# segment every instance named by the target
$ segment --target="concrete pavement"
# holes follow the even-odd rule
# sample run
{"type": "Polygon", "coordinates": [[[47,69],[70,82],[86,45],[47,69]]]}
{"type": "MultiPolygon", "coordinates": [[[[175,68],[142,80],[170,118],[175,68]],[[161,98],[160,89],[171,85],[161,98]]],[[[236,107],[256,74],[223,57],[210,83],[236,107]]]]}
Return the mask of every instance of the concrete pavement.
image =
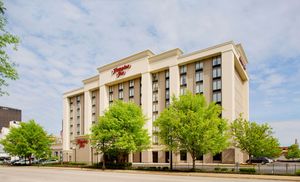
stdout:
{"type": "Polygon", "coordinates": [[[281,178],[266,180],[268,178],[257,178],[256,176],[263,177],[260,175],[239,175],[241,176],[226,174],[220,174],[198,173],[164,173],[154,172],[132,171],[108,171],[79,169],[62,168],[30,167],[0,167],[0,182],[53,182],[80,182],[84,181],[93,182],[120,182],[118,181],[127,182],[164,182],[168,181],[177,182],[213,182],[217,181],[234,182],[264,182],[279,181],[300,181],[300,177],[290,177],[278,176],[283,178],[281,178]]]}

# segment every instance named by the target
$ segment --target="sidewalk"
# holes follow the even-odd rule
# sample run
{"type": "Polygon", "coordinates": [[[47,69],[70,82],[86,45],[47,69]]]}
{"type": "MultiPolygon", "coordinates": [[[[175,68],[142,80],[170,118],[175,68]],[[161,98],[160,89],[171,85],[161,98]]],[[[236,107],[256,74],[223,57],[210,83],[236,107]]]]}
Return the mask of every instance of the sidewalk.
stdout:
{"type": "Polygon", "coordinates": [[[269,175],[260,175],[240,174],[235,174],[215,173],[211,173],[191,172],[174,172],[154,171],[150,171],[130,170],[113,170],[107,169],[103,171],[104,170],[98,169],[81,168],[63,167],[55,167],[39,166],[41,167],[35,166],[28,166],[26,167],[45,169],[51,169],[76,170],[85,171],[106,172],[121,173],[142,174],[162,175],[183,176],[206,177],[225,178],[229,178],[250,179],[270,180],[289,181],[300,181],[300,176],[289,176],[269,175]]]}

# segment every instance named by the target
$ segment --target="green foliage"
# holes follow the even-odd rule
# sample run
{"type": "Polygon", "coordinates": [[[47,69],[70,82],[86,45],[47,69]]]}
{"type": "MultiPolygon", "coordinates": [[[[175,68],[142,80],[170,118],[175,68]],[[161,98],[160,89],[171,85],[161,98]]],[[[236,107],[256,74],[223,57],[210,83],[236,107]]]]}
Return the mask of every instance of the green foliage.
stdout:
{"type": "Polygon", "coordinates": [[[31,156],[34,156],[38,158],[45,158],[50,155],[51,152],[50,147],[52,142],[53,142],[50,136],[48,136],[44,129],[33,120],[28,121],[30,122],[21,122],[20,127],[15,127],[11,128],[8,134],[0,142],[4,147],[4,150],[12,156],[20,156],[28,158],[31,158],[31,156]]]}
{"type": "Polygon", "coordinates": [[[8,46],[13,45],[13,50],[16,50],[16,47],[19,42],[19,38],[14,35],[11,34],[5,30],[6,21],[4,13],[5,13],[5,8],[3,3],[2,0],[0,0],[0,96],[6,94],[8,94],[1,88],[4,86],[8,86],[7,79],[15,80],[18,79],[18,75],[14,63],[10,61],[8,54],[6,52],[8,46]]]}
{"type": "Polygon", "coordinates": [[[300,170],[297,170],[295,173],[295,175],[300,176],[300,170]]]}
{"type": "MultiPolygon", "coordinates": [[[[110,163],[105,163],[106,168],[109,169],[130,169],[132,167],[132,163],[126,162],[117,163],[109,162],[110,163]]],[[[103,162],[98,163],[100,164],[98,164],[93,165],[97,167],[99,166],[103,166],[103,162]]]]}
{"type": "Polygon", "coordinates": [[[256,169],[254,168],[240,168],[239,170],[241,173],[245,173],[252,174],[256,173],[256,169]]]}
{"type": "Polygon", "coordinates": [[[267,124],[256,124],[258,123],[248,121],[240,117],[233,122],[231,126],[232,135],[233,135],[236,146],[245,151],[250,155],[248,156],[259,157],[276,157],[280,155],[281,151],[279,147],[279,143],[277,138],[273,137],[273,132],[271,127],[267,124]]]}
{"type": "Polygon", "coordinates": [[[154,125],[159,127],[159,131],[158,134],[162,143],[166,145],[170,149],[176,149],[187,150],[191,154],[193,161],[193,169],[195,169],[195,163],[196,157],[209,153],[215,154],[220,152],[228,146],[228,132],[227,121],[219,117],[221,113],[222,109],[220,106],[214,103],[207,104],[203,95],[194,95],[190,92],[186,92],[188,93],[177,98],[173,97],[171,105],[161,113],[159,118],[155,121],[154,125]]]}
{"type": "Polygon", "coordinates": [[[126,156],[129,152],[141,151],[145,149],[149,148],[150,142],[150,138],[147,131],[144,127],[146,120],[145,116],[144,116],[140,107],[133,103],[127,103],[120,101],[115,101],[104,114],[105,115],[99,118],[99,122],[95,124],[92,128],[91,142],[93,147],[104,154],[108,154],[115,155],[122,154],[126,156]]]}
{"type": "Polygon", "coordinates": [[[287,159],[291,159],[300,158],[300,151],[299,146],[298,144],[295,144],[291,145],[289,148],[288,146],[288,151],[286,157],[287,159]]]}

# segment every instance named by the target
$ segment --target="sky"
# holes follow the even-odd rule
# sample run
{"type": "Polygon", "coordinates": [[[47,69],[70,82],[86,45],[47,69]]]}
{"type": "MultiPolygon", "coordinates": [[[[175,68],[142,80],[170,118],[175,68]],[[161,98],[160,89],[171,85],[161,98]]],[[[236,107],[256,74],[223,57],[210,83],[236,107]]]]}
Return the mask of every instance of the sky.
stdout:
{"type": "Polygon", "coordinates": [[[44,127],[49,133],[58,134],[61,129],[62,121],[62,93],[82,86],[81,80],[97,74],[96,68],[149,48],[155,53],[160,53],[177,47],[188,53],[232,40],[236,43],[242,43],[249,61],[247,69],[250,77],[250,120],[262,123],[269,123],[274,130],[274,135],[279,138],[281,145],[291,145],[297,137],[300,141],[300,15],[300,0],[294,0],[242,0],[177,0],[87,0],[4,0],[8,24],[6,30],[20,37],[21,41],[17,52],[9,51],[11,60],[18,64],[19,80],[10,82],[6,89],[11,95],[0,97],[0,105],[22,109],[23,122],[33,118],[44,127]]]}

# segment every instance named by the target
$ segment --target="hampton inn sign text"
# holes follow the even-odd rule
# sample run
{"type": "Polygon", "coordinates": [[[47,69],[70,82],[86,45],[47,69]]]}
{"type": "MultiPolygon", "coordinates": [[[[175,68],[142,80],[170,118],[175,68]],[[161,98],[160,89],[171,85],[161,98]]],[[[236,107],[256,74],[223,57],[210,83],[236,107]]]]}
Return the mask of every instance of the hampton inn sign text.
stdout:
{"type": "Polygon", "coordinates": [[[122,76],[126,74],[126,70],[131,68],[131,65],[127,64],[120,67],[117,67],[112,70],[112,75],[116,75],[117,79],[118,78],[121,76],[122,76]]]}

